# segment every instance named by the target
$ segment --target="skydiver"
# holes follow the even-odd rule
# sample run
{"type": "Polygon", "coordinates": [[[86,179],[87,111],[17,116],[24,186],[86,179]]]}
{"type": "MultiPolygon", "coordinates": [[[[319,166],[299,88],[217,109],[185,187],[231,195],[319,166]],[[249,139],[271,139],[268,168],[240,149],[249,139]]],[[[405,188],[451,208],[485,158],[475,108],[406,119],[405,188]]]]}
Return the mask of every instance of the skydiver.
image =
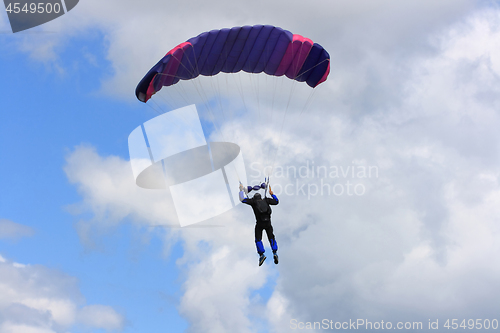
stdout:
{"type": "Polygon", "coordinates": [[[272,211],[270,205],[276,205],[280,202],[269,186],[269,194],[273,197],[271,198],[266,197],[263,199],[260,193],[257,193],[251,198],[244,196],[253,190],[258,190],[261,188],[266,188],[266,184],[262,182],[261,186],[257,185],[253,187],[249,186],[246,188],[240,183],[240,188],[239,197],[241,202],[250,205],[253,209],[256,220],[255,231],[255,239],[258,255],[259,253],[259,266],[261,266],[267,257],[264,255],[265,251],[262,241],[262,232],[265,230],[273,252],[274,263],[278,264],[277,244],[273,232],[273,228],[271,224],[271,217],[272,211]]]}

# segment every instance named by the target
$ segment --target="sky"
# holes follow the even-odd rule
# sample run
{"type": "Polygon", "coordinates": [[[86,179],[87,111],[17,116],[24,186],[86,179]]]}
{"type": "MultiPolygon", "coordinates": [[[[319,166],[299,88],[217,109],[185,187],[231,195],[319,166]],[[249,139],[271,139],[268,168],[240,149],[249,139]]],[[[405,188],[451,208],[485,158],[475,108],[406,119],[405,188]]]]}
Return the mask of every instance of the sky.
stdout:
{"type": "MultiPolygon", "coordinates": [[[[430,322],[444,332],[447,321],[478,330],[498,325],[500,286],[500,182],[500,7],[497,1],[450,0],[264,1],[201,1],[183,2],[111,0],[82,0],[71,12],[36,28],[12,35],[6,12],[0,13],[0,333],[99,332],[247,332],[340,331],[354,321],[358,331],[386,330],[429,331],[430,322]],[[229,116],[199,112],[209,142],[224,138],[241,146],[249,182],[261,182],[268,166],[272,167],[271,185],[280,199],[272,217],[280,258],[278,266],[270,258],[259,268],[254,239],[254,218],[248,206],[240,205],[205,222],[212,227],[177,228],[175,212],[165,193],[136,186],[130,163],[128,136],[136,127],[170,109],[168,105],[183,106],[200,99],[190,87],[168,90],[156,104],[138,102],[133,89],[145,74],[169,49],[202,32],[219,28],[267,23],[305,36],[321,44],[331,55],[331,71],[328,80],[316,88],[306,109],[301,108],[312,92],[286,80],[240,75],[246,86],[243,99],[230,82],[218,79],[227,89],[220,100],[229,116]],[[273,93],[273,111],[263,98],[258,110],[243,112],[242,104],[255,105],[254,88],[260,94],[273,93]]],[[[208,104],[215,106],[218,98],[210,96],[208,104]]],[[[271,248],[263,237],[268,256],[271,248]]],[[[205,83],[209,93],[213,83],[205,83]]]]}

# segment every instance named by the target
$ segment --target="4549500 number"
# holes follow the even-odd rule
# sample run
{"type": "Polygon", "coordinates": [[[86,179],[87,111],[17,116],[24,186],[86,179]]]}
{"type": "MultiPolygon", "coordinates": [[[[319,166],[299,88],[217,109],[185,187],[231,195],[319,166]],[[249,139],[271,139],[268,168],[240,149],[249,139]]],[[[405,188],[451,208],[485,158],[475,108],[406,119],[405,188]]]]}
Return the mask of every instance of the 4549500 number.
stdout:
{"type": "Polygon", "coordinates": [[[458,319],[453,319],[451,320],[451,322],[449,318],[443,326],[448,329],[477,329],[475,330],[482,329],[496,329],[499,327],[499,323],[497,319],[490,320],[488,319],[475,319],[477,320],[471,319],[468,320],[464,319],[459,324],[458,319]]]}
{"type": "Polygon", "coordinates": [[[21,12],[28,13],[40,13],[38,14],[46,13],[50,14],[51,13],[59,13],[62,9],[60,3],[51,4],[53,3],[46,3],[41,2],[37,3],[26,3],[21,7],[21,3],[9,3],[5,10],[10,14],[11,13],[17,14],[21,12]]]}

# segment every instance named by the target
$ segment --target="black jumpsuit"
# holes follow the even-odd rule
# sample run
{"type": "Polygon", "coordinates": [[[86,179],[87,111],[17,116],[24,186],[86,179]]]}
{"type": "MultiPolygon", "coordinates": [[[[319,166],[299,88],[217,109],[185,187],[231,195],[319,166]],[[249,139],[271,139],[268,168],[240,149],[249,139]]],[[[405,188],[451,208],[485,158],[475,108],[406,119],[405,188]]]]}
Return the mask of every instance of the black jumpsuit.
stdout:
{"type": "MultiPolygon", "coordinates": [[[[251,198],[246,198],[242,200],[242,202],[251,206],[253,210],[256,219],[255,234],[255,240],[257,248],[257,252],[261,254],[265,252],[264,247],[262,243],[262,234],[263,230],[266,230],[266,233],[273,252],[277,252],[277,244],[273,232],[273,228],[271,222],[271,215],[272,211],[270,207],[269,208],[268,214],[262,214],[258,212],[256,201],[259,199],[251,198]]],[[[279,202],[278,198],[273,193],[272,198],[264,198],[259,200],[265,200],[268,205],[277,205],[279,202]]]]}

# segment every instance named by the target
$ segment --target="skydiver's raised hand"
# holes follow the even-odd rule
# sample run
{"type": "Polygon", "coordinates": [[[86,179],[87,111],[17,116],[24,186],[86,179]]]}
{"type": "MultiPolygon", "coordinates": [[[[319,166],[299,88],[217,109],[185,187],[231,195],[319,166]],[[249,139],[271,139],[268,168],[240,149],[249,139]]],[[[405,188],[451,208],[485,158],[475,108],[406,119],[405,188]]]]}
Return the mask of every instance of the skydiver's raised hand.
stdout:
{"type": "Polygon", "coordinates": [[[269,184],[269,193],[272,197],[273,194],[273,190],[272,192],[271,187],[269,184]]]}
{"type": "Polygon", "coordinates": [[[239,187],[240,191],[244,191],[244,186],[240,183],[239,187]]]}

